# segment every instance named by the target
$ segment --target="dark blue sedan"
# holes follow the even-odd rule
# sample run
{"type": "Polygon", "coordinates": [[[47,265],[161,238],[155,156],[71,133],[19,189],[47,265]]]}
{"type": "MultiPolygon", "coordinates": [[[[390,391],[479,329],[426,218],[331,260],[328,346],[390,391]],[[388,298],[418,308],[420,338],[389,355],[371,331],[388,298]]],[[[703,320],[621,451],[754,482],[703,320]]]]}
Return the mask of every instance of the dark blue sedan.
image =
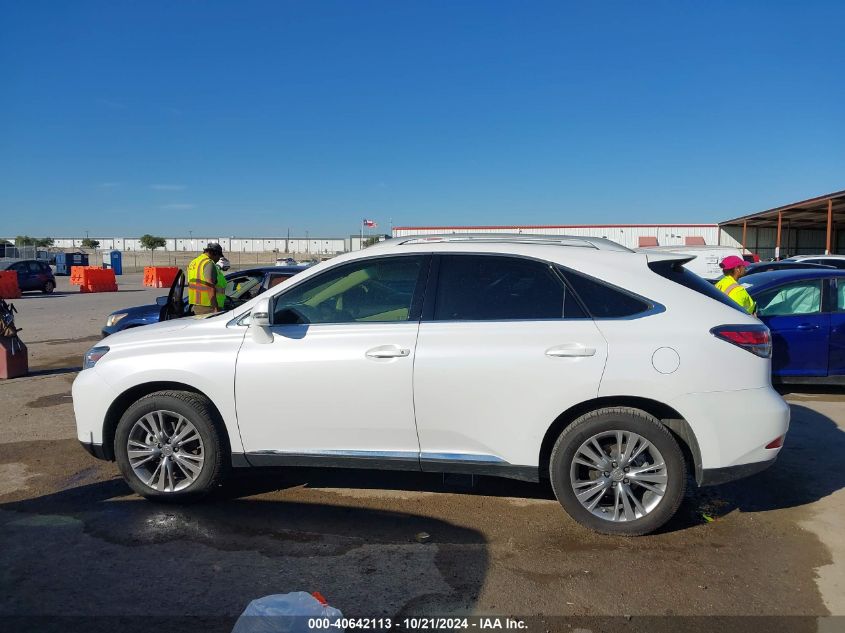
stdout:
{"type": "Polygon", "coordinates": [[[845,383],[845,270],[801,269],[792,271],[784,270],[754,274],[740,280],[757,303],[757,316],[771,329],[773,341],[773,354],[772,361],[773,379],[783,382],[806,382],[845,383]]]}
{"type": "MultiPolygon", "coordinates": [[[[180,316],[169,313],[169,305],[181,305],[180,313],[187,309],[187,298],[184,294],[184,275],[178,274],[168,296],[159,297],[156,304],[138,306],[115,311],[108,316],[102,334],[106,336],[127,329],[141,326],[180,316]]],[[[225,292],[226,296],[226,309],[232,309],[305,269],[301,266],[269,266],[232,272],[226,275],[227,285],[225,292]]]]}
{"type": "Polygon", "coordinates": [[[34,260],[21,260],[10,262],[0,262],[0,270],[13,271],[17,273],[19,287],[22,292],[33,291],[40,291],[47,294],[52,293],[56,287],[56,283],[54,275],[49,265],[45,262],[34,260]]]}

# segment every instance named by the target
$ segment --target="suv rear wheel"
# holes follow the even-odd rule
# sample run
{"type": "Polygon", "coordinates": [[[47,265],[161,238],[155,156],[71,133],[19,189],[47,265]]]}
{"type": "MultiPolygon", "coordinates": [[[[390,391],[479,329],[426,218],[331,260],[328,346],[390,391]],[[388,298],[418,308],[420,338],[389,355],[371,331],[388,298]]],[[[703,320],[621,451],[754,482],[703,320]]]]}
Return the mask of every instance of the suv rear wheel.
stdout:
{"type": "Polygon", "coordinates": [[[118,424],[115,435],[115,457],[122,474],[133,490],[142,496],[153,499],[182,499],[199,497],[213,489],[222,480],[224,443],[214,419],[213,409],[205,397],[191,392],[175,391],[161,391],[143,397],[128,408],[118,424]]]}
{"type": "Polygon", "coordinates": [[[553,449],[550,462],[550,478],[555,495],[563,507],[576,521],[600,533],[630,536],[647,534],[659,528],[674,515],[682,499],[686,482],[686,471],[683,455],[674,437],[656,418],[640,410],[631,408],[605,408],[584,415],[573,422],[562,432],[553,449]]]}
{"type": "Polygon", "coordinates": [[[49,294],[53,292],[55,288],[55,284],[56,283],[51,280],[49,280],[44,283],[43,289],[42,287],[42,292],[46,294],[49,294]]]}

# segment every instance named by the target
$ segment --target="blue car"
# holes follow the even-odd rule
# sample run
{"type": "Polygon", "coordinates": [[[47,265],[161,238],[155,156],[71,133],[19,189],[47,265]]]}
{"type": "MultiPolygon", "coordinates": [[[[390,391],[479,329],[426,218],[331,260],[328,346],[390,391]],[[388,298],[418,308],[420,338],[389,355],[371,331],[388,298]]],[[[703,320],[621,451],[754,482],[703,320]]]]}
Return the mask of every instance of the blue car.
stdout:
{"type": "Polygon", "coordinates": [[[34,291],[39,291],[46,294],[52,293],[56,287],[56,283],[54,275],[49,265],[44,261],[34,260],[21,260],[10,262],[0,262],[0,270],[5,271],[12,271],[17,273],[19,287],[21,292],[34,291]]]}
{"type": "Polygon", "coordinates": [[[845,269],[800,269],[765,272],[745,277],[741,281],[758,305],[758,317],[771,329],[773,342],[772,372],[774,380],[781,382],[812,382],[845,384],[845,269]]]}
{"type": "MultiPolygon", "coordinates": [[[[184,293],[185,275],[180,271],[173,283],[168,295],[157,298],[157,303],[118,310],[110,314],[102,331],[104,337],[123,330],[188,315],[187,298],[184,293]]],[[[226,296],[226,309],[232,309],[305,269],[301,266],[268,266],[232,272],[226,275],[227,285],[225,292],[226,296]]]]}

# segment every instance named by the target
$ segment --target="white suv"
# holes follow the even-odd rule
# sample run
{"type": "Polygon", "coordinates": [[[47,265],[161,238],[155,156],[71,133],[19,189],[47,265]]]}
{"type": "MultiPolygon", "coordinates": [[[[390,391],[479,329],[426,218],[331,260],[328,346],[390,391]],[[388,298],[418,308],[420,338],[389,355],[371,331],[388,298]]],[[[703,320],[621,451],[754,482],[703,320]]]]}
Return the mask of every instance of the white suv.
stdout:
{"type": "Polygon", "coordinates": [[[395,239],[316,265],[230,312],[157,324],[115,334],[90,351],[72,388],[79,440],[96,457],[115,461],[132,489],[149,498],[194,497],[217,487],[229,467],[317,465],[492,475],[534,481],[549,478],[559,502],[575,520],[599,532],[636,535],[656,530],[677,511],[689,471],[699,485],[719,483],[761,471],[776,459],[788,427],[789,408],[770,385],[770,331],[682,264],[689,259],[674,253],[636,253],[606,240],[586,238],[466,235],[395,239]]]}

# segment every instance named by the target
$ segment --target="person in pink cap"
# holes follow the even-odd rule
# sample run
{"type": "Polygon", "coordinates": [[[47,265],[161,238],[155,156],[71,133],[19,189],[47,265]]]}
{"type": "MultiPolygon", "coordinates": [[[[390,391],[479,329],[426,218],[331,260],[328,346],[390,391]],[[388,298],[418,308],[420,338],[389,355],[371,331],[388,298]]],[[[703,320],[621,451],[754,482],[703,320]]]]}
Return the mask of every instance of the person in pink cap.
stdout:
{"type": "Polygon", "coordinates": [[[723,271],[724,276],[717,282],[716,287],[743,308],[748,314],[753,314],[756,310],[756,304],[743,286],[737,282],[741,277],[745,275],[748,263],[740,257],[732,255],[723,259],[720,265],[723,271]]]}

